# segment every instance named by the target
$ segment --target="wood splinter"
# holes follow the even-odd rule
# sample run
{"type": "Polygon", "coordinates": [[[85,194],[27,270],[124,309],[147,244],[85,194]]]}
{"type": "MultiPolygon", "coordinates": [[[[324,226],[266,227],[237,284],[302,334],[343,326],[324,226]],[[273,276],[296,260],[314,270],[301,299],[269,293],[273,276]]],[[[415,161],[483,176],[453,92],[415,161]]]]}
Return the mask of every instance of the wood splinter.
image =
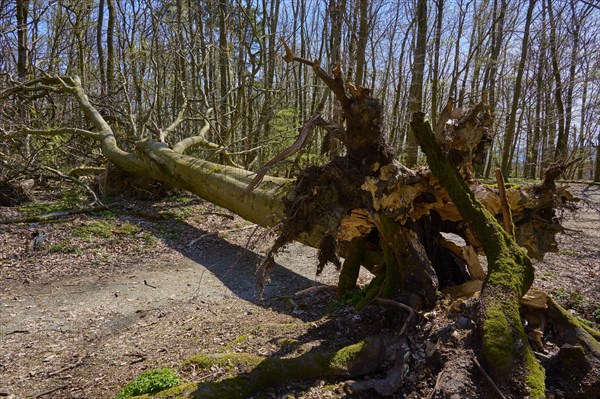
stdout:
{"type": "Polygon", "coordinates": [[[506,189],[503,175],[500,169],[496,168],[495,173],[496,179],[499,192],[499,196],[501,205],[501,209],[503,218],[503,225],[505,232],[514,237],[514,231],[513,226],[512,216],[506,193],[506,189]]]}

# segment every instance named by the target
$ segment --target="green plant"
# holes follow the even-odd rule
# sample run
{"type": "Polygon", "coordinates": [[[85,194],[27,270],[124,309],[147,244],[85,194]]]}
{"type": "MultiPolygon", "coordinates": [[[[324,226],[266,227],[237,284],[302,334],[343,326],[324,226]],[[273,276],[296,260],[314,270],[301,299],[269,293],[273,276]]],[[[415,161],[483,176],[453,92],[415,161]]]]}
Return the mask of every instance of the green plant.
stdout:
{"type": "Polygon", "coordinates": [[[171,202],[175,202],[188,204],[197,200],[197,197],[188,196],[176,195],[168,198],[164,201],[171,202]]]}
{"type": "Polygon", "coordinates": [[[597,324],[600,324],[600,303],[597,303],[593,312],[593,316],[597,324]]]}
{"type": "Polygon", "coordinates": [[[61,211],[68,209],[66,205],[58,201],[53,202],[34,202],[28,203],[19,207],[18,210],[22,212],[30,213],[35,214],[41,214],[54,212],[61,211]]]}
{"type": "Polygon", "coordinates": [[[123,234],[132,236],[136,235],[138,231],[138,227],[134,225],[132,225],[129,221],[125,221],[125,222],[113,228],[112,231],[117,234],[123,234]]]}
{"type": "Polygon", "coordinates": [[[177,226],[161,225],[159,228],[160,233],[163,237],[164,238],[168,240],[175,241],[179,240],[181,237],[181,232],[177,226]]]}
{"type": "Polygon", "coordinates": [[[107,223],[100,221],[91,221],[85,225],[76,227],[74,230],[76,235],[82,238],[90,239],[92,235],[93,236],[98,236],[106,238],[110,237],[112,235],[111,226],[107,223]]]}
{"type": "Polygon", "coordinates": [[[143,232],[142,239],[149,245],[154,245],[158,240],[155,236],[150,233],[146,232],[144,234],[143,232]]]}
{"type": "Polygon", "coordinates": [[[567,291],[563,289],[559,289],[554,292],[554,296],[558,302],[560,302],[565,308],[570,309],[579,309],[583,307],[586,303],[586,299],[584,295],[579,291],[567,291]]]}
{"type": "Polygon", "coordinates": [[[184,221],[185,219],[194,215],[194,211],[192,208],[188,207],[178,207],[165,212],[161,212],[161,215],[168,218],[173,219],[180,221],[184,221]]]}
{"type": "Polygon", "coordinates": [[[342,298],[333,301],[329,303],[330,310],[340,309],[346,305],[356,306],[360,304],[364,299],[366,295],[367,289],[363,288],[357,291],[349,291],[344,294],[342,298]]]}
{"type": "Polygon", "coordinates": [[[81,248],[74,246],[70,244],[70,241],[65,239],[53,245],[48,249],[52,253],[79,253],[81,252],[81,248]]]}
{"type": "Polygon", "coordinates": [[[136,396],[155,393],[176,386],[180,384],[180,379],[173,371],[167,368],[144,371],[136,378],[123,387],[121,391],[116,395],[115,399],[124,399],[136,396]]]}

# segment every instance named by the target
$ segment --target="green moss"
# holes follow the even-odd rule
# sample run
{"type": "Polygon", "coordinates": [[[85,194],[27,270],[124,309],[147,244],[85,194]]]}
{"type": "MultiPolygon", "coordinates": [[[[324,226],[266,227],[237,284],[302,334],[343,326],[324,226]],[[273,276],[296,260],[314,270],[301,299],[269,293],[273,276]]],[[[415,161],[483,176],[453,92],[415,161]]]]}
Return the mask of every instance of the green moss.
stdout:
{"type": "Polygon", "coordinates": [[[540,399],[545,398],[545,369],[539,364],[530,348],[526,346],[525,353],[525,363],[527,371],[526,383],[530,399],[540,399]]]}
{"type": "Polygon", "coordinates": [[[237,345],[238,345],[246,341],[252,337],[250,334],[245,334],[239,336],[230,342],[224,347],[220,350],[218,351],[221,352],[226,352],[237,345]]]}
{"type": "Polygon", "coordinates": [[[52,245],[48,250],[52,253],[79,253],[82,251],[79,247],[71,245],[70,240],[66,239],[64,240],[63,240],[58,243],[52,245]]]}
{"type": "Polygon", "coordinates": [[[514,341],[512,337],[505,311],[499,307],[491,307],[486,310],[486,316],[483,323],[484,345],[483,349],[486,360],[489,364],[493,364],[497,367],[505,368],[509,366],[511,361],[514,349],[514,341]]]}
{"type": "Polygon", "coordinates": [[[207,170],[206,174],[210,174],[222,172],[223,168],[221,165],[215,164],[213,167],[208,170],[207,170]]]}
{"type": "Polygon", "coordinates": [[[69,209],[64,203],[60,202],[33,202],[21,206],[17,208],[19,211],[23,212],[36,214],[36,215],[48,213],[62,211],[69,209]]]}
{"type": "Polygon", "coordinates": [[[353,293],[356,286],[357,280],[359,275],[362,258],[362,254],[364,251],[365,238],[356,238],[351,241],[350,249],[347,252],[339,277],[338,288],[338,292],[341,297],[345,297],[349,293],[353,293]]]}
{"type": "Polygon", "coordinates": [[[367,304],[374,298],[378,295],[381,290],[381,287],[385,280],[385,274],[380,274],[375,276],[367,286],[363,289],[364,293],[364,297],[356,306],[357,309],[361,309],[367,304]]]}
{"type": "Polygon", "coordinates": [[[188,218],[194,215],[194,211],[192,207],[180,207],[174,208],[164,212],[161,212],[160,215],[170,219],[174,219],[180,221],[184,221],[188,218]]]}
{"type": "Polygon", "coordinates": [[[109,238],[115,235],[121,235],[136,236],[141,229],[137,226],[132,224],[128,221],[123,222],[112,220],[93,220],[87,222],[83,225],[75,227],[73,231],[73,235],[82,239],[85,241],[92,241],[94,237],[98,236],[104,238],[109,238]]]}
{"type": "Polygon", "coordinates": [[[251,369],[253,368],[266,358],[245,353],[222,353],[224,354],[202,355],[198,355],[191,357],[184,362],[183,365],[193,364],[202,369],[207,369],[215,365],[225,368],[229,370],[237,366],[242,365],[251,369]]]}
{"type": "Polygon", "coordinates": [[[349,363],[364,349],[366,342],[364,340],[357,343],[343,348],[336,352],[331,358],[329,362],[329,367],[336,370],[343,370],[347,369],[349,363]]]}
{"type": "Polygon", "coordinates": [[[233,354],[201,355],[189,359],[186,363],[193,364],[206,368],[216,364],[223,366],[234,363],[238,364],[243,363],[247,365],[247,372],[217,381],[213,381],[200,384],[192,396],[196,398],[209,399],[245,399],[268,387],[303,379],[321,378],[332,375],[339,376],[348,374],[357,358],[369,342],[362,341],[356,344],[343,348],[335,352],[313,349],[295,358],[267,358],[246,354],[233,354]]]}
{"type": "MultiPolygon", "coordinates": [[[[600,331],[597,330],[583,323],[575,316],[558,304],[555,299],[551,298],[550,299],[553,303],[554,307],[559,311],[565,323],[574,326],[579,326],[594,338],[595,341],[600,342],[600,331]]],[[[600,344],[596,350],[600,351],[600,344]]]]}
{"type": "Polygon", "coordinates": [[[132,225],[129,221],[125,221],[125,222],[115,226],[112,229],[113,233],[120,234],[132,236],[136,235],[138,233],[139,229],[136,225],[132,225]]]}

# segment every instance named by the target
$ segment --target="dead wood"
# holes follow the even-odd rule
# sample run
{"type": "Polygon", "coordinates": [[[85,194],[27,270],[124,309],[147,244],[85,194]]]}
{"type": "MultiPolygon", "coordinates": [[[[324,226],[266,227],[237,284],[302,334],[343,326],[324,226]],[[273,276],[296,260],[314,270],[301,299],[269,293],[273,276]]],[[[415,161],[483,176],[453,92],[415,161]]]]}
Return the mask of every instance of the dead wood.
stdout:
{"type": "Polygon", "coordinates": [[[411,125],[425,154],[432,172],[446,190],[464,219],[474,230],[486,254],[488,261],[488,275],[481,293],[478,314],[478,324],[482,334],[482,354],[490,373],[503,390],[510,392],[517,397],[545,398],[545,381],[543,369],[537,362],[529,345],[523,328],[518,310],[520,298],[526,293],[533,281],[533,267],[530,260],[513,238],[506,233],[489,211],[477,200],[465,181],[439,147],[430,125],[426,122],[422,113],[414,113],[411,125]],[[518,343],[518,350],[513,346],[518,343]]]}
{"type": "Polygon", "coordinates": [[[48,213],[40,215],[35,215],[19,217],[12,218],[0,219],[0,224],[34,223],[41,223],[59,219],[79,214],[89,213],[111,209],[105,206],[98,206],[96,207],[87,208],[81,209],[75,209],[53,212],[48,213]]]}
{"type": "MultiPolygon", "coordinates": [[[[370,336],[361,342],[333,351],[324,350],[317,348],[293,358],[264,358],[251,356],[243,361],[247,372],[219,381],[200,383],[193,394],[194,398],[203,399],[220,398],[245,399],[265,388],[300,380],[305,379],[329,377],[347,378],[354,378],[372,373],[381,368],[384,363],[391,361],[395,362],[399,359],[403,359],[402,341],[397,338],[384,335],[370,336]]],[[[204,368],[208,368],[213,364],[219,364],[219,355],[213,356],[202,356],[190,359],[188,363],[200,365],[204,368]]],[[[397,372],[387,379],[386,384],[391,388],[399,381],[397,372]]],[[[382,383],[373,384],[373,389],[382,388],[382,383]]]]}
{"type": "Polygon", "coordinates": [[[503,219],[503,226],[505,230],[509,235],[514,236],[514,229],[510,207],[507,199],[504,178],[500,169],[498,168],[495,172],[497,185],[498,187],[503,219]]]}

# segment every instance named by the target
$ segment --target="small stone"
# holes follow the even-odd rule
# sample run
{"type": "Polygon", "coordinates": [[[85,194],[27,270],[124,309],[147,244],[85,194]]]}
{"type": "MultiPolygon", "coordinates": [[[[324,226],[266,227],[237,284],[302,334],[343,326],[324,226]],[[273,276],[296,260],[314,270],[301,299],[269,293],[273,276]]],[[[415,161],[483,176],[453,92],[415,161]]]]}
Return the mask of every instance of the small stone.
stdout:
{"type": "Polygon", "coordinates": [[[469,318],[463,315],[460,315],[456,323],[457,326],[461,329],[470,329],[474,327],[475,323],[469,318]]]}

